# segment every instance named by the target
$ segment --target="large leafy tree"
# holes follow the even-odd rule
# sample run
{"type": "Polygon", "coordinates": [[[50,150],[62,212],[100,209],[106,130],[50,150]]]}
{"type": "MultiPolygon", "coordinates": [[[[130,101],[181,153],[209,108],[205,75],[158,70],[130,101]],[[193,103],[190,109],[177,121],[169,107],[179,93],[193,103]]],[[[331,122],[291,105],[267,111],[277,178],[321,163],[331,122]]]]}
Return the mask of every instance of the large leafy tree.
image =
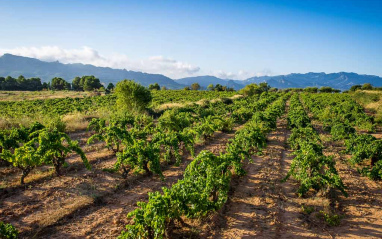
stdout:
{"type": "Polygon", "coordinates": [[[82,91],[83,89],[83,85],[81,85],[81,78],[79,77],[75,77],[72,82],[72,89],[76,91],[82,91]]]}
{"type": "Polygon", "coordinates": [[[83,79],[83,90],[86,91],[91,91],[96,89],[100,89],[102,86],[99,79],[94,76],[84,76],[83,79]]]}
{"type": "Polygon", "coordinates": [[[124,111],[131,111],[140,112],[144,110],[152,100],[151,92],[146,88],[138,83],[132,80],[124,80],[119,82],[118,82],[116,86],[115,93],[117,96],[117,104],[118,108],[124,111]]]}
{"type": "Polygon", "coordinates": [[[191,86],[192,90],[199,90],[201,88],[199,84],[197,83],[193,83],[191,86]]]}
{"type": "Polygon", "coordinates": [[[115,87],[113,83],[109,83],[107,87],[107,90],[112,91],[115,87]]]}
{"type": "Polygon", "coordinates": [[[149,86],[149,90],[160,90],[160,85],[157,83],[153,84],[150,84],[149,86]]]}
{"type": "Polygon", "coordinates": [[[70,90],[71,86],[70,88],[70,83],[66,82],[63,78],[56,77],[52,79],[51,84],[51,88],[54,90],[70,90]]]}
{"type": "Polygon", "coordinates": [[[10,76],[6,77],[7,78],[1,77],[0,78],[0,90],[7,90],[14,91],[12,90],[31,91],[37,91],[43,89],[42,85],[41,80],[40,78],[30,78],[28,79],[21,75],[16,79],[10,76]]]}
{"type": "Polygon", "coordinates": [[[101,84],[99,79],[92,75],[93,76],[84,76],[80,78],[81,77],[75,77],[72,82],[72,86],[73,90],[82,91],[91,91],[97,89],[99,89],[104,86],[101,84]]]}

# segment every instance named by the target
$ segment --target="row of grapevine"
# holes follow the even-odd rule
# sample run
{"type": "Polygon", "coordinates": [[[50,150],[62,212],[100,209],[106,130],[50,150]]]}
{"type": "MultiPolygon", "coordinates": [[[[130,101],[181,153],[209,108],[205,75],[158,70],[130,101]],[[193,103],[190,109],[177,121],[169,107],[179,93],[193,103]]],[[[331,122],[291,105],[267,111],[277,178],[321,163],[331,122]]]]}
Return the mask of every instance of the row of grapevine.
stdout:
{"type": "Polygon", "coordinates": [[[29,128],[23,127],[0,131],[0,158],[18,168],[22,171],[21,184],[24,184],[25,177],[36,167],[43,165],[53,165],[57,174],[60,175],[60,169],[65,162],[67,155],[72,152],[79,154],[86,167],[90,169],[90,166],[84,153],[78,145],[78,141],[72,141],[68,135],[55,129],[52,130],[45,127],[39,123],[35,123],[29,128]]]}
{"type": "MultiPolygon", "coordinates": [[[[107,95],[103,96],[98,96],[79,98],[62,98],[39,100],[11,101],[0,101],[0,117],[8,117],[12,118],[39,115],[61,116],[69,113],[78,112],[88,113],[95,112],[102,108],[108,109],[112,112],[115,107],[116,99],[116,95],[107,95]]],[[[202,99],[207,99],[209,100],[224,97],[232,97],[236,92],[190,91],[185,94],[184,91],[178,90],[169,90],[167,91],[152,91],[153,99],[152,106],[158,106],[158,105],[170,102],[182,103],[187,102],[195,102],[202,99]]]]}
{"type": "MultiPolygon", "coordinates": [[[[157,119],[157,125],[153,123],[153,117],[142,115],[134,117],[127,115],[121,118],[110,121],[108,125],[101,119],[93,119],[88,127],[97,133],[89,138],[88,143],[92,143],[96,139],[106,142],[106,147],[114,151],[117,156],[117,160],[115,164],[115,170],[122,170],[123,177],[127,177],[130,172],[138,173],[143,171],[150,174],[155,173],[162,177],[160,165],[161,158],[167,162],[180,164],[181,158],[181,152],[188,150],[193,157],[195,142],[200,139],[205,140],[209,138],[217,131],[228,131],[232,130],[233,124],[242,122],[242,114],[238,110],[244,108],[243,104],[248,103],[246,99],[240,99],[234,101],[210,103],[204,106],[195,104],[180,108],[173,109],[165,111],[162,116],[157,119]],[[229,114],[236,115],[238,120],[230,118],[229,114]]],[[[274,99],[276,95],[269,97],[265,94],[257,100],[257,96],[255,103],[248,104],[246,108],[263,108],[274,99]]]]}
{"type": "MultiPolygon", "coordinates": [[[[159,153],[161,149],[165,148],[164,159],[168,161],[174,157],[179,164],[181,148],[186,148],[192,153],[196,135],[201,136],[205,139],[209,137],[217,130],[228,130],[232,127],[233,121],[221,117],[222,112],[230,110],[230,106],[218,101],[206,109],[198,105],[167,111],[159,119],[158,127],[154,127],[153,118],[146,115],[142,115],[134,117],[128,115],[112,121],[107,125],[104,119],[95,119],[89,124],[89,128],[97,132],[89,139],[89,143],[97,139],[105,141],[108,148],[120,153],[120,144],[126,150],[119,154],[116,168],[122,168],[125,177],[130,169],[138,171],[144,169],[149,172],[155,172],[161,175],[159,164],[159,153]],[[219,118],[214,116],[218,116],[217,112],[220,112],[219,118]],[[148,140],[149,136],[153,140],[148,140]]],[[[53,165],[58,176],[68,154],[73,152],[79,154],[86,167],[91,168],[85,155],[79,146],[77,141],[72,141],[68,135],[56,129],[49,129],[37,122],[27,128],[23,127],[0,131],[0,159],[3,163],[16,167],[22,171],[21,181],[23,185],[25,177],[35,168],[44,165],[53,165]]]]}
{"type": "Polygon", "coordinates": [[[374,126],[374,120],[363,111],[362,107],[347,95],[339,95],[335,97],[325,97],[318,95],[307,94],[302,96],[303,101],[316,118],[318,118],[323,123],[326,130],[330,131],[333,140],[338,141],[345,140],[346,152],[352,155],[350,162],[354,165],[359,166],[358,169],[361,173],[373,179],[382,179],[382,141],[369,134],[362,133],[358,133],[354,127],[367,126],[368,130],[372,130],[374,126]]]}
{"type": "Polygon", "coordinates": [[[233,171],[240,175],[245,173],[241,165],[244,159],[249,159],[252,154],[260,151],[266,146],[266,135],[270,130],[274,129],[276,120],[284,111],[285,102],[288,96],[285,95],[276,101],[263,112],[262,109],[273,100],[274,96],[266,95],[269,99],[267,104],[255,104],[259,107],[257,112],[253,114],[250,121],[246,124],[244,128],[236,132],[234,139],[230,140],[226,148],[226,153],[217,156],[208,151],[202,151],[198,155],[186,168],[183,179],[179,181],[169,188],[162,188],[163,192],[159,192],[149,193],[149,199],[147,203],[143,202],[137,202],[139,208],[128,214],[128,217],[133,217],[133,225],[126,225],[126,230],[121,233],[120,238],[164,238],[169,233],[176,222],[184,224],[182,217],[191,218],[198,218],[218,209],[227,201],[228,193],[233,171]]]}
{"type": "Polygon", "coordinates": [[[312,125],[309,117],[305,111],[299,99],[299,94],[294,94],[291,98],[289,112],[287,118],[289,127],[293,130],[288,141],[291,147],[294,151],[295,156],[292,161],[290,169],[284,180],[286,180],[291,176],[300,182],[300,186],[297,193],[301,196],[306,194],[310,189],[327,192],[332,189],[335,188],[339,189],[343,194],[347,196],[344,185],[335,167],[335,162],[332,157],[323,155],[323,148],[318,135],[312,125]]]}

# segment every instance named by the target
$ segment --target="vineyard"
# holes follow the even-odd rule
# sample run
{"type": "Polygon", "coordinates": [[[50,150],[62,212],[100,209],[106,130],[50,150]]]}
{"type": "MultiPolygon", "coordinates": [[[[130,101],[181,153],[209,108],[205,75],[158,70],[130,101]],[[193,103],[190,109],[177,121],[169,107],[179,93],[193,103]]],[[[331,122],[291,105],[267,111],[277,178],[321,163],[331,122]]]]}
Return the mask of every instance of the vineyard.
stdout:
{"type": "Polygon", "coordinates": [[[248,96],[238,96],[237,92],[162,90],[152,92],[152,100],[143,113],[118,112],[115,94],[78,98],[65,98],[16,101],[0,101],[0,237],[10,238],[254,238],[382,238],[382,143],[381,124],[352,95],[345,93],[265,92],[248,96]],[[69,128],[65,120],[76,114],[81,115],[82,127],[69,128]]]}

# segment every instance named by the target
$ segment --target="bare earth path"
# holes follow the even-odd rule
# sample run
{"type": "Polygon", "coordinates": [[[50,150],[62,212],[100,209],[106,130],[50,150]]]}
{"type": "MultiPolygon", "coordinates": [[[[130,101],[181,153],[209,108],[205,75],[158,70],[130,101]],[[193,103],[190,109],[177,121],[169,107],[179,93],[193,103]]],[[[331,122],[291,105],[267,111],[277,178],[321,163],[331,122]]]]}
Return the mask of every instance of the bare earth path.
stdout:
{"type": "MultiPolygon", "coordinates": [[[[326,148],[323,152],[328,155],[333,155],[336,161],[336,166],[340,176],[346,186],[349,198],[341,197],[339,209],[343,217],[339,226],[328,229],[335,238],[382,238],[382,185],[381,181],[374,181],[360,174],[353,166],[348,163],[346,159],[350,157],[340,153],[344,148],[342,142],[328,142],[325,144],[326,148]]],[[[328,133],[323,131],[320,126],[317,126],[321,136],[328,137],[328,133]]]]}
{"type": "MultiPolygon", "coordinates": [[[[298,183],[292,179],[282,182],[289,169],[293,156],[287,146],[287,140],[291,132],[287,129],[286,114],[282,118],[277,121],[277,129],[268,135],[268,144],[263,156],[253,156],[253,163],[246,163],[245,168],[247,175],[233,180],[231,194],[227,203],[208,223],[201,235],[204,238],[314,238],[331,238],[330,234],[326,231],[320,228],[312,230],[307,224],[301,212],[301,206],[311,199],[307,199],[299,198],[296,194],[298,187],[298,183]]],[[[321,202],[324,199],[318,198],[321,202]]]]}
{"type": "Polygon", "coordinates": [[[202,233],[206,238],[296,238],[300,237],[308,238],[313,236],[309,231],[305,230],[299,217],[299,206],[293,201],[298,198],[295,194],[297,186],[293,181],[289,181],[282,183],[281,181],[288,171],[291,160],[286,145],[286,141],[289,136],[290,132],[287,128],[285,115],[277,121],[277,129],[268,135],[268,146],[264,152],[264,156],[253,156],[253,163],[248,163],[244,166],[248,174],[241,178],[234,179],[232,190],[229,200],[223,209],[221,210],[212,224],[212,229],[202,233]]]}

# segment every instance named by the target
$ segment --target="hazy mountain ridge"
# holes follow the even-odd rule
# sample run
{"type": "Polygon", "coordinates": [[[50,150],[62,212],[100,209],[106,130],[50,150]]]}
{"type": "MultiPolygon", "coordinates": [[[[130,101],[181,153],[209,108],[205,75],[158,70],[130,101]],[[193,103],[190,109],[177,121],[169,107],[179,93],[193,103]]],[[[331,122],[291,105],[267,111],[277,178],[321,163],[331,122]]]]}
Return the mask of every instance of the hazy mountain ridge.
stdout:
{"type": "Polygon", "coordinates": [[[73,64],[65,64],[57,62],[47,62],[32,58],[10,55],[12,54],[4,54],[0,59],[0,76],[8,76],[17,77],[20,75],[27,77],[38,77],[45,81],[49,81],[55,77],[61,77],[70,82],[77,76],[93,75],[99,78],[102,82],[107,83],[111,82],[115,84],[119,81],[125,79],[133,79],[145,86],[156,82],[162,86],[165,86],[172,89],[179,89],[183,87],[168,77],[158,74],[152,74],[118,69],[114,69],[107,67],[99,67],[77,63],[73,64]]]}
{"type": "Polygon", "coordinates": [[[49,81],[55,77],[61,77],[70,82],[75,76],[93,75],[97,77],[106,84],[110,82],[115,83],[123,79],[133,79],[145,86],[153,83],[157,83],[162,86],[172,89],[180,89],[193,83],[199,83],[204,89],[210,84],[214,85],[219,84],[233,88],[237,90],[243,88],[246,84],[266,82],[273,87],[280,88],[301,88],[311,86],[328,86],[343,90],[349,89],[352,85],[368,83],[378,87],[382,86],[382,78],[378,76],[368,75],[362,75],[355,73],[340,72],[327,74],[322,72],[318,73],[309,72],[304,74],[296,73],[285,75],[252,77],[245,80],[239,80],[223,79],[213,76],[204,76],[188,77],[175,80],[160,74],[154,74],[123,70],[121,69],[114,69],[107,67],[99,67],[77,63],[73,64],[65,64],[58,62],[47,62],[32,58],[26,57],[16,56],[9,54],[4,54],[0,59],[0,76],[8,76],[17,77],[20,75],[27,77],[38,77],[45,81],[49,81]]]}

